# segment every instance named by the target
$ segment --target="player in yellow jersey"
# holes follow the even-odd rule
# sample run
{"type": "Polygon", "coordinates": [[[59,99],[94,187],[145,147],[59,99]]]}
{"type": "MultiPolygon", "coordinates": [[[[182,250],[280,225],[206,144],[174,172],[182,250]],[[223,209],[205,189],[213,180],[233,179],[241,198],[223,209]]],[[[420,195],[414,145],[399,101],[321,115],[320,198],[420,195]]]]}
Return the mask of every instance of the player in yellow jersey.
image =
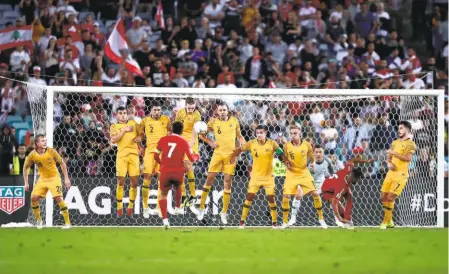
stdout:
{"type": "Polygon", "coordinates": [[[308,168],[308,161],[311,169],[314,170],[315,166],[315,161],[312,147],[310,143],[301,139],[301,129],[299,125],[294,124],[290,126],[290,135],[291,141],[284,144],[283,147],[284,152],[283,159],[287,166],[287,169],[283,191],[282,209],[283,215],[283,224],[280,228],[285,228],[296,223],[296,213],[300,205],[300,201],[304,195],[310,194],[313,198],[314,206],[317,211],[319,222],[322,228],[326,229],[327,225],[324,220],[322,210],[322,201],[318,192],[316,189],[313,178],[308,168]],[[292,213],[291,220],[288,222],[289,206],[291,196],[296,196],[292,204],[293,208],[292,213]]]}
{"type": "Polygon", "coordinates": [[[224,183],[223,206],[221,214],[220,215],[222,224],[227,224],[227,212],[230,201],[232,177],[234,176],[236,163],[230,163],[231,156],[236,146],[236,140],[237,138],[241,146],[245,141],[241,134],[239,121],[234,117],[228,116],[229,110],[225,102],[219,102],[217,108],[218,118],[212,118],[208,123],[208,131],[205,135],[212,131],[214,134],[215,142],[204,136],[203,140],[211,146],[214,150],[209,166],[208,176],[202,190],[200,206],[197,218],[201,221],[204,217],[205,209],[205,204],[208,194],[218,172],[224,173],[224,183]]]}
{"type": "MultiPolygon", "coordinates": [[[[144,179],[142,187],[143,213],[144,218],[149,218],[150,210],[148,205],[149,193],[149,189],[151,182],[151,180],[154,175],[158,176],[159,172],[159,166],[155,160],[153,154],[156,149],[158,141],[163,137],[169,134],[171,130],[171,125],[170,118],[164,115],[161,115],[161,105],[156,101],[154,101],[150,108],[150,115],[141,120],[139,133],[141,138],[145,137],[146,141],[146,146],[144,160],[144,179]]],[[[159,201],[160,194],[159,181],[158,182],[158,193],[157,197],[159,201]]],[[[160,215],[159,205],[157,205],[155,212],[160,215]]]]}
{"type": "MultiPolygon", "coordinates": [[[[186,107],[178,111],[174,120],[183,123],[184,128],[182,136],[188,141],[193,150],[193,154],[198,154],[199,150],[198,137],[193,136],[193,128],[195,123],[201,120],[201,116],[200,112],[196,108],[196,103],[194,99],[189,96],[186,100],[186,107]]],[[[182,196],[182,206],[192,205],[193,201],[196,197],[195,189],[195,178],[193,165],[190,162],[186,156],[185,158],[186,165],[189,169],[187,173],[189,189],[190,193],[190,197],[187,197],[184,183],[181,184],[182,196]]]]}
{"type": "Polygon", "coordinates": [[[27,156],[23,169],[23,174],[25,190],[29,191],[28,175],[29,168],[34,164],[36,165],[39,173],[39,178],[31,194],[31,204],[32,210],[37,222],[37,228],[39,229],[43,227],[39,206],[39,200],[45,197],[48,191],[50,191],[53,197],[58,204],[64,218],[65,224],[62,228],[67,229],[71,227],[69,215],[67,206],[63,198],[62,185],[60,175],[57,168],[56,163],[60,165],[64,178],[66,189],[70,188],[70,181],[68,175],[66,164],[56,150],[47,147],[47,138],[43,135],[36,135],[35,142],[35,149],[27,156]]]}
{"type": "Polygon", "coordinates": [[[117,181],[116,200],[117,198],[117,214],[122,217],[123,213],[123,203],[124,187],[126,176],[129,176],[131,185],[129,193],[129,202],[127,210],[128,216],[132,216],[132,212],[134,207],[134,203],[137,196],[138,177],[140,174],[140,163],[138,145],[139,140],[138,135],[138,124],[133,120],[128,120],[127,111],[124,107],[119,107],[117,110],[117,123],[111,125],[110,130],[111,142],[117,145],[116,171],[117,181]]]}
{"type": "Polygon", "coordinates": [[[395,201],[401,193],[405,187],[409,176],[408,167],[413,155],[416,151],[416,145],[410,136],[411,130],[411,124],[407,121],[399,121],[398,136],[399,138],[392,142],[391,147],[387,152],[388,157],[387,162],[389,170],[386,176],[381,189],[381,200],[384,210],[384,218],[380,227],[382,229],[391,228],[395,227],[392,219],[394,206],[395,201]]]}
{"type": "Polygon", "coordinates": [[[269,204],[271,216],[272,226],[274,229],[278,228],[277,223],[277,210],[275,200],[275,184],[272,172],[273,166],[273,158],[276,152],[277,153],[282,156],[282,151],[274,140],[267,139],[267,126],[263,125],[258,125],[256,128],[256,138],[249,141],[240,148],[237,148],[231,156],[231,163],[235,163],[235,159],[241,152],[246,151],[250,152],[252,157],[252,169],[246,199],[244,202],[242,212],[239,228],[243,229],[253,200],[260,188],[264,188],[269,204]]]}

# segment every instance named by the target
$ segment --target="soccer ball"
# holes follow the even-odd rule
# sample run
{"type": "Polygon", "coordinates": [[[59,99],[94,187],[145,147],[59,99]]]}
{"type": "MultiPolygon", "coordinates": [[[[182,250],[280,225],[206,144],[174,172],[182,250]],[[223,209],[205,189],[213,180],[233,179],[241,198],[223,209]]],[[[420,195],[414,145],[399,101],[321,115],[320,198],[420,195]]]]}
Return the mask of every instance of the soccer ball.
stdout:
{"type": "Polygon", "coordinates": [[[194,124],[194,129],[197,134],[205,134],[207,130],[207,125],[206,123],[202,121],[199,121],[194,124]]]}

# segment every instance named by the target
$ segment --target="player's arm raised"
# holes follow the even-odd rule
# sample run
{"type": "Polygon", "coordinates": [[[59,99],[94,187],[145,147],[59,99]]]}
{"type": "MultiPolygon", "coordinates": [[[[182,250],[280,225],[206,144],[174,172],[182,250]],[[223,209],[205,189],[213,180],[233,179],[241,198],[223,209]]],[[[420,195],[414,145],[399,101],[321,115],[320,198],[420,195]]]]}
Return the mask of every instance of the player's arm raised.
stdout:
{"type": "Polygon", "coordinates": [[[28,191],[29,190],[28,175],[29,168],[33,165],[34,162],[32,154],[30,154],[26,159],[23,167],[23,171],[24,185],[26,191],[28,191]]]}
{"type": "Polygon", "coordinates": [[[64,177],[65,185],[66,186],[68,190],[69,189],[71,185],[70,180],[68,175],[67,166],[65,162],[57,151],[52,149],[51,152],[56,163],[57,162],[60,166],[64,177]]]}
{"type": "Polygon", "coordinates": [[[240,147],[235,149],[232,154],[230,160],[230,162],[232,165],[235,161],[236,157],[238,157],[243,151],[247,151],[250,150],[251,146],[251,142],[247,142],[242,146],[240,147]]]}

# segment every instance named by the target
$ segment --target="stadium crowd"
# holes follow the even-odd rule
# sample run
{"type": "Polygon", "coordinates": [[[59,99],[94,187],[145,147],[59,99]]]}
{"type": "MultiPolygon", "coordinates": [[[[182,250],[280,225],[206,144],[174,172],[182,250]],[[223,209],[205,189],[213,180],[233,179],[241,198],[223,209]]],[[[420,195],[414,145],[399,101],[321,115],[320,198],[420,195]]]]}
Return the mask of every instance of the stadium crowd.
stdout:
{"type": "MultiPolygon", "coordinates": [[[[31,114],[30,105],[36,107],[35,97],[26,92],[27,82],[33,85],[124,86],[219,88],[251,88],[386,89],[420,89],[445,88],[448,72],[447,1],[402,1],[260,0],[204,0],[186,1],[162,0],[164,28],[157,19],[158,0],[80,1],[21,0],[19,4],[10,8],[20,13],[15,22],[5,22],[5,26],[12,28],[33,24],[33,47],[21,46],[2,50],[0,54],[0,76],[13,78],[19,82],[0,78],[2,126],[0,141],[2,154],[0,168],[2,174],[13,173],[13,156],[33,148],[32,136],[20,141],[11,125],[6,124],[7,116],[26,116],[31,114]],[[143,77],[131,74],[123,64],[115,64],[105,55],[104,47],[118,17],[124,24],[129,51],[122,54],[130,54],[142,68],[143,77]],[[401,35],[407,27],[401,22],[412,11],[413,40],[426,39],[429,58],[422,59],[401,35]]],[[[363,158],[377,160],[373,166],[366,166],[366,174],[374,177],[386,171],[383,160],[387,147],[395,137],[400,107],[398,97],[388,96],[374,99],[348,100],[329,102],[275,102],[225,99],[234,115],[239,118],[246,139],[252,136],[255,125],[260,122],[268,125],[273,139],[288,137],[288,125],[293,121],[302,124],[304,137],[325,147],[327,154],[337,166],[353,154],[355,147],[363,147],[363,158]]],[[[128,107],[129,113],[135,120],[145,116],[153,99],[164,104],[163,113],[173,118],[176,111],[184,106],[185,101],[180,99],[147,98],[122,95],[114,96],[59,94],[54,100],[55,135],[54,144],[67,158],[71,171],[86,175],[114,174],[115,150],[108,140],[109,125],[114,122],[115,110],[120,106],[128,107]]],[[[430,174],[435,171],[436,152],[428,147],[436,136],[428,124],[435,120],[434,102],[424,98],[413,103],[419,112],[409,113],[421,149],[412,164],[428,168],[430,174]]],[[[205,122],[214,114],[214,99],[200,99],[197,104],[205,122]]],[[[206,172],[209,149],[205,144],[202,148],[203,162],[196,168],[206,172]]],[[[240,172],[247,172],[245,162],[250,159],[242,158],[240,172]]],[[[446,107],[446,127],[449,120],[446,107]]]]}

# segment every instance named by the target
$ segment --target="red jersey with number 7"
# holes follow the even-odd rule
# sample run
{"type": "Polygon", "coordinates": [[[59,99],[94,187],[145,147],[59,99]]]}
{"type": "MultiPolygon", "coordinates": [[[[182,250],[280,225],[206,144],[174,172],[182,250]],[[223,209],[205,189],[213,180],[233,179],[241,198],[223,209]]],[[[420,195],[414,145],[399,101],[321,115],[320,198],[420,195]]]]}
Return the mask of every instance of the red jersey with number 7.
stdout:
{"type": "Polygon", "coordinates": [[[330,177],[325,180],[321,188],[323,195],[330,195],[332,199],[332,197],[339,199],[344,196],[348,193],[350,189],[345,180],[345,177],[351,173],[354,167],[351,163],[347,163],[342,170],[338,171],[337,173],[330,177]]]}
{"type": "Polygon", "coordinates": [[[160,170],[166,172],[180,172],[185,170],[184,163],[184,155],[187,155],[188,159],[193,162],[197,161],[200,157],[196,154],[194,154],[188,142],[182,137],[173,133],[172,135],[162,137],[157,144],[155,156],[156,161],[160,162],[161,167],[160,170]],[[158,157],[161,155],[161,158],[158,157]]]}

